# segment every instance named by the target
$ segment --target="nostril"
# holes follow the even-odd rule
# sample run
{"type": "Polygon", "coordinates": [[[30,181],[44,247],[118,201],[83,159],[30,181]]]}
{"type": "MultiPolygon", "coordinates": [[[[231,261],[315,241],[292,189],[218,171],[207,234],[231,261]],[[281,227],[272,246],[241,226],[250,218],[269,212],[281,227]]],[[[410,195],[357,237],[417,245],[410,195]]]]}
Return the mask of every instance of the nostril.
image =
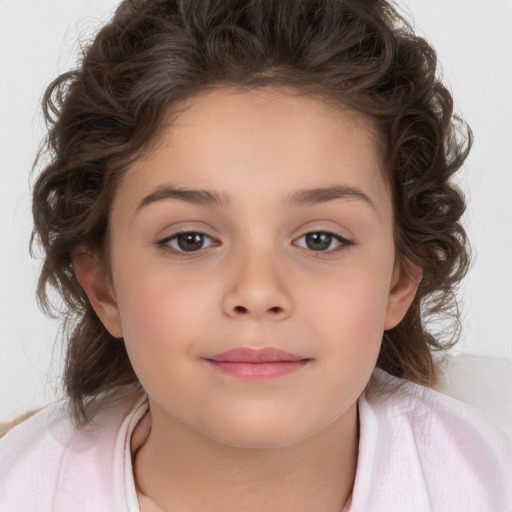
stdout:
{"type": "MultiPolygon", "coordinates": [[[[249,312],[256,313],[258,312],[256,310],[252,311],[251,309],[244,306],[238,305],[234,307],[233,308],[233,312],[238,315],[243,315],[251,313],[249,312]]],[[[274,306],[269,308],[265,310],[267,314],[276,315],[282,314],[284,310],[282,307],[278,306],[274,306]]]]}

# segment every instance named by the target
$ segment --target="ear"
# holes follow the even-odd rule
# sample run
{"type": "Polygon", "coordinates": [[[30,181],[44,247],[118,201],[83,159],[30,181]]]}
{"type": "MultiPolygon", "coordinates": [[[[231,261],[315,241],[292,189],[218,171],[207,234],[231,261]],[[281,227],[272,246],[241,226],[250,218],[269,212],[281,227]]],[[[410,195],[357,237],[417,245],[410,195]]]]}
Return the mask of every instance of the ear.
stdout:
{"type": "Polygon", "coordinates": [[[123,337],[121,325],[119,310],[110,280],[106,275],[105,270],[98,256],[86,250],[78,249],[73,256],[73,265],[76,277],[82,287],[86,293],[93,308],[103,324],[113,337],[119,338],[123,337]]]}
{"type": "Polygon", "coordinates": [[[403,264],[396,263],[392,278],[392,282],[387,305],[384,326],[384,330],[389,330],[397,326],[403,318],[413,301],[422,277],[422,272],[420,268],[408,260],[403,264]]]}

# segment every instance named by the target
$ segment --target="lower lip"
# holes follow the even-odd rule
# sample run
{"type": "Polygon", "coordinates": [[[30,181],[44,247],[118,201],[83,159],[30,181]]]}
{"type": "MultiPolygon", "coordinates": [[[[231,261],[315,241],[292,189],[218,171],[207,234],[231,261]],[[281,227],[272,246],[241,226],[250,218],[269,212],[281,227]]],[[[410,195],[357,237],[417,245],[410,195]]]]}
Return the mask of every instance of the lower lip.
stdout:
{"type": "Polygon", "coordinates": [[[261,381],[275,379],[297,371],[306,365],[310,361],[306,359],[298,361],[281,361],[256,363],[240,362],[233,362],[206,360],[209,365],[221,373],[245,380],[261,381]]]}

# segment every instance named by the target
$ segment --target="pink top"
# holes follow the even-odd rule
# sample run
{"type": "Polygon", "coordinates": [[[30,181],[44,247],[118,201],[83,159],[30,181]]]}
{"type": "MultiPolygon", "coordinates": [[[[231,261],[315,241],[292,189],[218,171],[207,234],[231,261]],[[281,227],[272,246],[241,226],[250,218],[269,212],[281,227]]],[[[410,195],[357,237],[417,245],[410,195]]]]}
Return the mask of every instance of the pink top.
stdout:
{"type": "MultiPolygon", "coordinates": [[[[473,408],[427,388],[402,381],[376,369],[367,389],[359,399],[360,435],[358,464],[350,511],[355,512],[421,512],[426,511],[449,512],[512,512],[512,440],[473,408]]],[[[134,482],[130,441],[135,428],[147,411],[147,400],[141,399],[135,404],[114,407],[100,412],[92,425],[78,432],[72,426],[67,405],[61,401],[46,408],[8,433],[0,442],[0,512],[140,512],[140,507],[134,482]]],[[[144,508],[155,505],[141,497],[144,508]]]]}

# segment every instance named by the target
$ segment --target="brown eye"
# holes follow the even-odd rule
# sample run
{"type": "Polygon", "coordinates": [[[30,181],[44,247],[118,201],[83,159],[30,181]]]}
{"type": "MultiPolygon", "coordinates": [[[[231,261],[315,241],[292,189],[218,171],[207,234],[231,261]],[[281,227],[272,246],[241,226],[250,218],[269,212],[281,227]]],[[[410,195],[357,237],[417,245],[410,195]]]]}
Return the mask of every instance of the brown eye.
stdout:
{"type": "Polygon", "coordinates": [[[186,234],[181,234],[176,237],[177,244],[181,250],[189,252],[198,250],[202,248],[204,243],[204,236],[199,233],[184,233],[186,234]]]}
{"type": "Polygon", "coordinates": [[[211,237],[201,232],[194,232],[184,232],[178,233],[159,242],[158,245],[167,247],[176,252],[196,252],[202,249],[206,248],[215,244],[211,237]]]}
{"type": "Polygon", "coordinates": [[[306,246],[310,249],[316,251],[323,251],[329,249],[331,245],[333,238],[331,234],[323,232],[319,232],[315,233],[309,233],[305,236],[306,246]]]}
{"type": "Polygon", "coordinates": [[[339,235],[333,233],[320,231],[318,232],[310,232],[298,238],[295,242],[297,246],[317,252],[334,252],[345,249],[352,245],[352,242],[339,235]]]}

